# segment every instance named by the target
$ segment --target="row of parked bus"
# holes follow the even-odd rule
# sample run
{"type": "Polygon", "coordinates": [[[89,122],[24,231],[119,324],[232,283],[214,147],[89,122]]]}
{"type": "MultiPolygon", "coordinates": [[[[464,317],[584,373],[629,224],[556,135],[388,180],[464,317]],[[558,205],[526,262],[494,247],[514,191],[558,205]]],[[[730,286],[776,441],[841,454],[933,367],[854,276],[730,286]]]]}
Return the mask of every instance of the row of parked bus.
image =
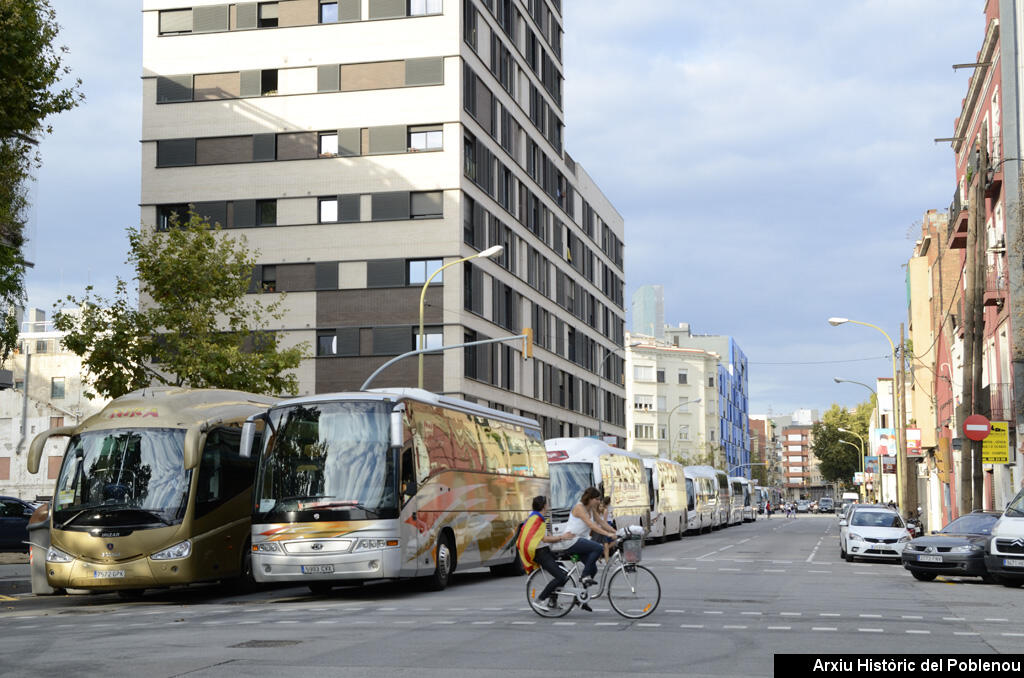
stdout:
{"type": "Polygon", "coordinates": [[[303,583],[316,593],[347,581],[418,577],[435,589],[445,588],[454,570],[485,567],[508,575],[522,571],[513,545],[535,495],[549,495],[555,532],[586,486],[596,485],[609,497],[616,525],[640,524],[653,541],[756,519],[757,498],[748,481],[705,466],[684,467],[668,460],[642,458],[593,439],[543,439],[537,421],[417,389],[378,389],[284,400],[234,391],[157,388],[138,391],[112,401],[104,410],[77,425],[46,430],[31,442],[28,470],[37,472],[48,439],[68,437],[48,516],[47,542],[33,535],[33,581],[44,580],[53,590],[82,589],[115,591],[130,597],[144,590],[216,580],[303,583]]]}

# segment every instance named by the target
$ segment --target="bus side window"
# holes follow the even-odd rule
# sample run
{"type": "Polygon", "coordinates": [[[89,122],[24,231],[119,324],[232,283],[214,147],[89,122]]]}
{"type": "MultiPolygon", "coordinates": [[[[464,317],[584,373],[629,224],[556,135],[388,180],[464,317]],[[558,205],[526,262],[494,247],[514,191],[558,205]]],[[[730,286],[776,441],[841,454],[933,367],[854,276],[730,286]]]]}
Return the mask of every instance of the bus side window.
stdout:
{"type": "Polygon", "coordinates": [[[241,494],[251,487],[255,463],[252,458],[242,458],[239,454],[241,434],[238,428],[217,428],[208,433],[199,466],[195,516],[199,518],[211,512],[229,500],[241,494]]]}
{"type": "Polygon", "coordinates": [[[402,454],[401,463],[401,483],[402,503],[403,505],[416,494],[417,489],[413,456],[413,452],[411,447],[406,447],[402,454]]]}

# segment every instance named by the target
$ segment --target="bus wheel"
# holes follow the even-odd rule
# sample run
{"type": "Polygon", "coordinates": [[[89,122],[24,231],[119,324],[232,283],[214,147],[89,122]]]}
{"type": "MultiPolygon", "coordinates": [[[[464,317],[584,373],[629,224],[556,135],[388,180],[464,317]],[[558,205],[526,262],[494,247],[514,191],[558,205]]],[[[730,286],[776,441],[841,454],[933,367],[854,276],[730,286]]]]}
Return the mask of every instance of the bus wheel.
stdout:
{"type": "Polygon", "coordinates": [[[490,568],[491,573],[497,576],[521,576],[526,574],[525,568],[519,556],[518,550],[515,550],[512,562],[500,565],[492,566],[490,568]]]}
{"type": "Polygon", "coordinates": [[[323,595],[327,594],[332,590],[333,586],[332,582],[316,582],[308,585],[310,592],[315,595],[323,595]]]}
{"type": "Polygon", "coordinates": [[[447,534],[442,534],[439,539],[435,548],[435,572],[427,578],[427,588],[430,590],[439,591],[444,589],[448,586],[451,574],[454,568],[454,564],[455,554],[447,534]]]}
{"type": "Polygon", "coordinates": [[[124,590],[118,590],[117,593],[118,597],[126,601],[137,601],[142,599],[145,589],[128,589],[124,590]]]}

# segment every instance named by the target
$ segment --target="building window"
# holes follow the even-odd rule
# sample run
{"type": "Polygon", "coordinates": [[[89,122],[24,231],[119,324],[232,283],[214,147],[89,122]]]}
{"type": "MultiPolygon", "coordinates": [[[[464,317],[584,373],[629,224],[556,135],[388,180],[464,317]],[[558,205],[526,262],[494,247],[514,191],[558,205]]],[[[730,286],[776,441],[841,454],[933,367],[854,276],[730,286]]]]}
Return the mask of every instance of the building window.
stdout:
{"type": "Polygon", "coordinates": [[[317,340],[317,356],[332,356],[337,354],[337,334],[333,331],[323,333],[318,333],[317,340]]]}
{"type": "Polygon", "coordinates": [[[714,386],[714,378],[713,376],[708,378],[708,387],[713,388],[714,386]]]}
{"type": "Polygon", "coordinates": [[[657,369],[657,383],[666,383],[665,369],[657,369]]]}
{"type": "Polygon", "coordinates": [[[410,131],[409,135],[408,148],[410,152],[437,150],[443,149],[443,132],[439,129],[435,130],[418,130],[410,131]]]}
{"type": "Polygon", "coordinates": [[[338,21],[338,2],[323,2],[320,4],[319,15],[319,23],[323,24],[328,23],[333,23],[338,21]]]}
{"type": "Polygon", "coordinates": [[[261,72],[261,96],[267,96],[276,95],[278,91],[278,69],[267,69],[262,71],[261,72]]]}
{"type": "Polygon", "coordinates": [[[413,343],[416,348],[435,349],[443,347],[443,332],[441,327],[425,327],[423,336],[424,340],[424,344],[421,348],[419,344],[419,337],[418,328],[413,328],[413,343]]]}
{"type": "Polygon", "coordinates": [[[257,214],[257,225],[263,226],[272,225],[276,225],[277,209],[276,200],[259,200],[256,202],[257,214]]]}
{"type": "Polygon", "coordinates": [[[687,377],[687,370],[681,368],[678,372],[678,384],[683,385],[688,384],[687,377]]]}
{"type": "Polygon", "coordinates": [[[639,381],[654,381],[654,368],[650,366],[642,366],[636,365],[634,368],[634,380],[639,381]]]}
{"type": "Polygon", "coordinates": [[[667,426],[658,426],[658,440],[665,440],[667,436],[667,426]]]}
{"type": "Polygon", "coordinates": [[[193,15],[191,9],[179,9],[175,10],[164,10],[159,12],[159,35],[186,34],[192,32],[193,22],[193,15]]]}
{"type": "Polygon", "coordinates": [[[678,439],[682,441],[689,441],[689,425],[680,425],[678,432],[678,439]]]}
{"type": "MultiPolygon", "coordinates": [[[[258,19],[257,26],[260,28],[278,27],[278,2],[266,2],[258,4],[258,19]]],[[[276,80],[276,71],[275,78],[276,80]]]]}
{"type": "Polygon", "coordinates": [[[336,157],[338,154],[338,137],[337,133],[321,133],[319,136],[319,157],[336,157]]]}
{"type": "Polygon", "coordinates": [[[45,340],[37,340],[35,346],[35,353],[39,354],[42,353],[49,353],[49,341],[45,340]]]}
{"type": "Polygon", "coordinates": [[[51,429],[60,427],[64,426],[64,416],[56,416],[54,417],[50,417],[50,427],[51,429]]]}
{"type": "Polygon", "coordinates": [[[654,438],[654,426],[650,424],[635,424],[634,433],[634,438],[643,440],[654,438]]]}
{"type": "Polygon", "coordinates": [[[266,265],[262,267],[261,288],[263,292],[276,292],[276,266],[271,265],[269,266],[266,265]]]}
{"type": "Polygon", "coordinates": [[[647,411],[652,409],[653,405],[653,396],[650,395],[634,394],[634,409],[636,410],[647,411]]]}
{"type": "Polygon", "coordinates": [[[51,399],[65,399],[65,377],[53,377],[51,380],[51,399]]]}
{"type": "Polygon", "coordinates": [[[172,225],[176,226],[188,221],[189,217],[189,204],[173,204],[171,205],[162,205],[157,207],[157,230],[162,231],[166,231],[170,229],[172,225]]]}
{"type": "Polygon", "coordinates": [[[416,192],[410,194],[410,218],[416,219],[439,218],[443,216],[443,196],[441,191],[431,191],[429,192],[416,192]]]}
{"type": "Polygon", "coordinates": [[[337,198],[319,198],[319,223],[336,223],[338,220],[338,202],[337,198]]]}
{"type": "Polygon", "coordinates": [[[657,407],[658,411],[666,411],[667,407],[666,396],[657,396],[657,407]]]}
{"type": "MultiPolygon", "coordinates": [[[[410,260],[407,267],[408,275],[408,285],[422,285],[436,272],[442,267],[443,261],[439,259],[432,260],[410,260]]],[[[430,284],[443,284],[443,272],[434,277],[430,284]]]]}
{"type": "Polygon", "coordinates": [[[408,16],[422,16],[442,13],[442,0],[408,0],[408,16]]]}

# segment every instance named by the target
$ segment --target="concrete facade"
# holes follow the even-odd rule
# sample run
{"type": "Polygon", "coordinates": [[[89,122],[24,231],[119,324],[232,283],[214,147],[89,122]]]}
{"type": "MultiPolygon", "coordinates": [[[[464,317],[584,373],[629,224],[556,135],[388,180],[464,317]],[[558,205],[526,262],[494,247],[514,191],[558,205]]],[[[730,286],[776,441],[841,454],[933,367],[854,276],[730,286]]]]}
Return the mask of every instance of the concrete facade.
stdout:
{"type": "MultiPolygon", "coordinates": [[[[142,223],[160,230],[171,211],[190,204],[259,251],[252,292],[287,293],[287,317],[268,329],[281,333],[286,343],[308,342],[314,355],[299,366],[300,394],[355,389],[382,362],[416,346],[421,285],[441,266],[501,244],[505,252],[495,260],[478,259],[445,269],[427,291],[424,312],[428,347],[510,336],[534,328],[534,359],[526,361],[518,341],[425,356],[423,387],[541,420],[545,437],[603,434],[625,437],[622,345],[624,334],[623,220],[587,173],[564,150],[561,13],[557,2],[355,0],[333,3],[314,0],[227,4],[198,0],[190,6],[168,0],[143,0],[143,58],[142,223]]],[[[408,386],[417,383],[414,358],[386,370],[373,386],[408,386]]]]}

